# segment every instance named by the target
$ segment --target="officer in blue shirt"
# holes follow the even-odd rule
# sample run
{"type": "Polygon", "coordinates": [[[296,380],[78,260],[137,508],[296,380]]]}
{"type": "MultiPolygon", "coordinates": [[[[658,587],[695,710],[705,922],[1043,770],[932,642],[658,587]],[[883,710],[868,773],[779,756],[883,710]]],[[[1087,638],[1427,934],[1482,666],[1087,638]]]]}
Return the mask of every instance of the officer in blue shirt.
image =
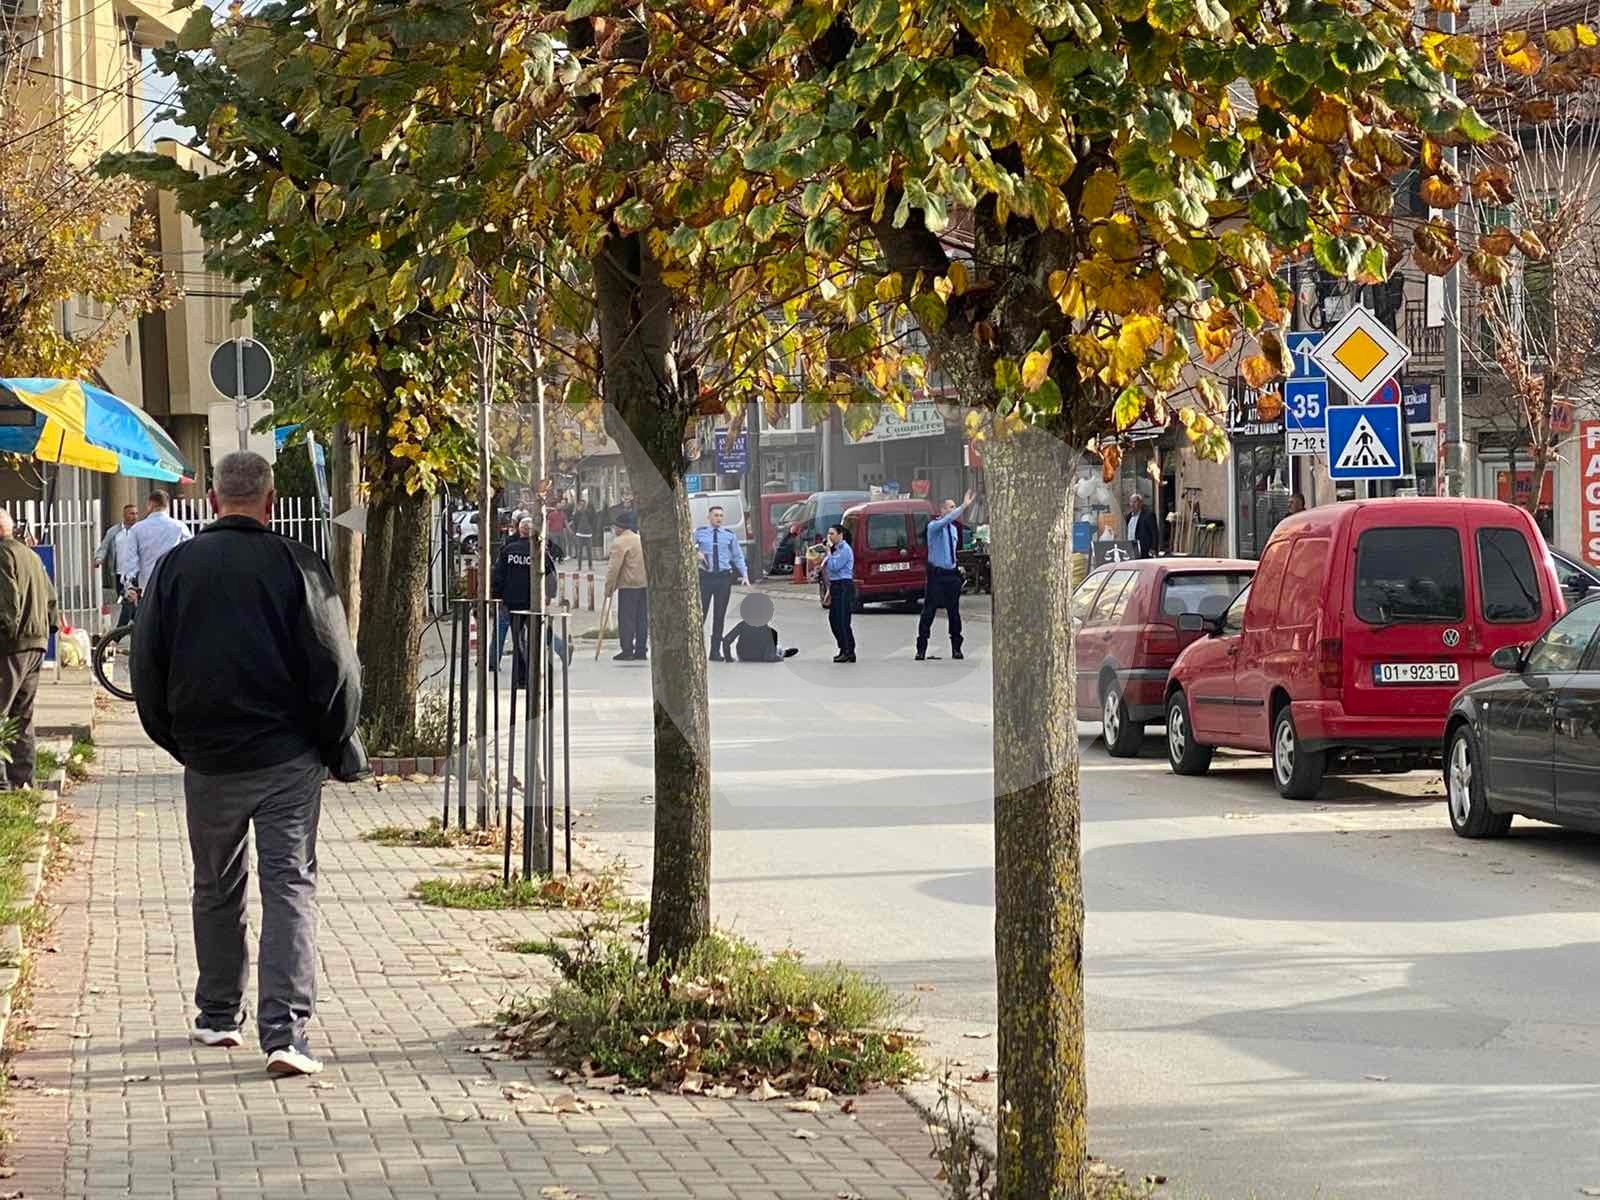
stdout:
{"type": "Polygon", "coordinates": [[[854,556],[843,524],[832,524],[827,531],[828,552],[822,566],[822,571],[827,587],[830,627],[835,637],[839,652],[832,660],[836,663],[855,663],[856,659],[852,620],[855,598],[855,584],[853,576],[854,556]]]}
{"type": "Polygon", "coordinates": [[[927,574],[923,607],[919,623],[916,647],[916,660],[925,661],[928,641],[937,610],[944,608],[947,612],[953,659],[962,659],[962,624],[959,609],[962,578],[955,561],[960,537],[958,520],[975,497],[970,489],[959,507],[946,500],[944,514],[927,525],[927,574]]]}
{"type": "Polygon", "coordinates": [[[713,662],[725,661],[723,650],[725,617],[733,584],[737,577],[745,586],[749,585],[748,571],[740,543],[733,531],[723,528],[724,509],[720,506],[713,506],[708,511],[708,525],[699,528],[693,533],[698,554],[700,594],[703,624],[707,610],[714,605],[709,660],[713,662]]]}

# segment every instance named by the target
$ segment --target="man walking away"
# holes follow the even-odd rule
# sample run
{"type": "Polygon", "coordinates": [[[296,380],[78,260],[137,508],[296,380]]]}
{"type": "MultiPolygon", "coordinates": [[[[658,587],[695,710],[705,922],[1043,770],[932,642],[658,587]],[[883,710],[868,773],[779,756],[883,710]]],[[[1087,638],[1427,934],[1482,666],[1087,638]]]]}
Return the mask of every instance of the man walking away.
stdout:
{"type": "Polygon", "coordinates": [[[647,660],[648,608],[647,581],[642,543],[636,531],[631,513],[623,512],[617,516],[605,580],[605,596],[609,599],[615,593],[620,649],[613,657],[616,661],[643,661],[647,660]]]}
{"type": "Polygon", "coordinates": [[[33,712],[43,659],[50,635],[59,626],[56,594],[38,554],[15,537],[14,519],[9,511],[0,508],[0,717],[16,721],[19,728],[5,770],[8,783],[14,789],[33,786],[35,753],[33,712]]]}
{"type": "Polygon", "coordinates": [[[1126,540],[1135,542],[1138,547],[1138,557],[1143,558],[1153,557],[1159,545],[1159,540],[1154,517],[1145,511],[1142,496],[1136,493],[1132,497],[1126,524],[1126,540]]]}
{"type": "MultiPolygon", "coordinates": [[[[515,536],[503,546],[491,573],[491,594],[501,600],[500,613],[509,619],[513,652],[512,687],[525,687],[528,668],[527,616],[522,615],[533,611],[530,571],[534,552],[534,519],[526,516],[519,521],[515,536]]],[[[554,600],[558,589],[557,564],[562,556],[558,547],[547,546],[543,558],[543,580],[546,600],[554,600]]],[[[557,633],[553,639],[553,648],[562,658],[570,658],[565,639],[557,633]]]]}
{"type": "Polygon", "coordinates": [[[962,660],[962,623],[959,608],[962,580],[957,564],[957,552],[959,548],[959,519],[975,497],[970,489],[959,507],[946,500],[944,514],[927,525],[927,573],[923,606],[919,623],[916,646],[916,660],[925,661],[929,637],[936,614],[940,608],[946,609],[953,659],[962,660]]]}
{"type": "Polygon", "coordinates": [[[322,783],[328,770],[344,781],[366,774],[365,755],[355,734],[361,701],[360,672],[334,581],[316,552],[267,528],[275,497],[271,467],[259,454],[231,452],[218,463],[210,502],[219,519],[162,558],[141,600],[131,662],[140,721],[151,738],[183,764],[188,833],[194,866],[192,912],[198,968],[194,1040],[208,1046],[240,1046],[249,960],[246,917],[247,837],[253,827],[263,912],[259,949],[257,1026],[269,1073],[283,1075],[312,1074],[322,1068],[309,1052],[305,1032],[316,998],[316,844],[322,783]]]}
{"type": "Polygon", "coordinates": [[[159,488],[149,494],[147,515],[135,525],[129,533],[130,559],[128,566],[133,589],[133,599],[137,602],[139,594],[148,583],[160,559],[173,548],[192,537],[187,527],[170,516],[168,494],[159,488]]]}
{"type": "Polygon", "coordinates": [[[708,524],[697,529],[694,535],[699,561],[699,582],[703,624],[708,608],[713,610],[709,660],[713,662],[725,661],[723,650],[725,617],[732,587],[736,577],[746,586],[750,583],[744,555],[735,532],[723,528],[724,509],[718,505],[708,509],[708,524]]]}
{"type": "Polygon", "coordinates": [[[137,510],[134,504],[123,506],[121,523],[110,528],[95,552],[93,562],[95,569],[101,569],[104,564],[110,563],[115,590],[120,602],[119,615],[116,624],[121,627],[133,619],[135,608],[127,593],[129,588],[134,586],[128,567],[132,555],[131,532],[137,521],[137,510]]]}
{"type": "Polygon", "coordinates": [[[592,508],[587,498],[581,498],[572,517],[572,531],[575,544],[574,555],[578,570],[594,568],[594,542],[602,530],[599,513],[592,508]]]}

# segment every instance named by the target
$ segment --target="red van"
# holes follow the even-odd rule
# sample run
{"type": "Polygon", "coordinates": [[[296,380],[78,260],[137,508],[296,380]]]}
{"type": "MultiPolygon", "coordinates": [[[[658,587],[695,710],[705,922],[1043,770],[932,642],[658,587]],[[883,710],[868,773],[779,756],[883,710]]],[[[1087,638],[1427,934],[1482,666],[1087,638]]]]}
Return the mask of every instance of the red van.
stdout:
{"type": "Polygon", "coordinates": [[[848,532],[853,553],[857,604],[893,601],[920,601],[926,587],[927,527],[937,512],[931,501],[920,499],[875,500],[846,509],[841,519],[848,532]]]}
{"type": "Polygon", "coordinates": [[[1273,531],[1252,584],[1219,619],[1184,618],[1184,626],[1210,632],[1183,651],[1171,673],[1166,699],[1169,762],[1177,774],[1201,774],[1218,746],[1271,752],[1278,791],[1290,799],[1311,799],[1318,792],[1326,769],[1348,761],[1372,761],[1383,770],[1403,770],[1437,763],[1449,704],[1460,687],[1498,671],[1489,660],[1499,647],[1530,642],[1566,610],[1541,533],[1526,511],[1499,501],[1434,498],[1392,498],[1324,506],[1287,518],[1273,531]]]}
{"type": "Polygon", "coordinates": [[[1144,726],[1164,719],[1167,676],[1180,651],[1199,636],[1199,627],[1184,631],[1178,624],[1186,614],[1209,618],[1220,616],[1255,573],[1257,564],[1247,560],[1169,557],[1106,564],[1090,573],[1072,596],[1077,671],[1076,704],[1080,720],[1101,721],[1107,751],[1115,757],[1135,757],[1142,746],[1144,726]]]}

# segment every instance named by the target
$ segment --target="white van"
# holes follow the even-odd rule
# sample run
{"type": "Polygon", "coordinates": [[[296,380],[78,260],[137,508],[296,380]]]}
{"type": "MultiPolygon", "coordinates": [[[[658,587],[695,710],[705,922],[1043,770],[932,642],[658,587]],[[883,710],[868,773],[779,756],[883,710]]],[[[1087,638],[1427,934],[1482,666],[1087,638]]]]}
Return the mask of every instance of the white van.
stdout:
{"type": "Polygon", "coordinates": [[[713,507],[722,507],[724,515],[724,525],[739,537],[748,563],[753,550],[751,543],[752,535],[746,517],[743,493],[736,490],[692,493],[689,500],[692,529],[698,529],[709,524],[709,510],[713,507]]]}

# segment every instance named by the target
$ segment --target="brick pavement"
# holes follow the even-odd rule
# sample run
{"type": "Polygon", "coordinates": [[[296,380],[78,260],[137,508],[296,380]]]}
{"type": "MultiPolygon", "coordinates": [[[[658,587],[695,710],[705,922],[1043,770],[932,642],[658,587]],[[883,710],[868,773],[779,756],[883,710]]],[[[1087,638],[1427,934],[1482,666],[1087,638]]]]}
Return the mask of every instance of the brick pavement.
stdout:
{"type": "Polygon", "coordinates": [[[0,1196],[18,1189],[26,1199],[138,1197],[233,1200],[248,1196],[383,1200],[435,1197],[575,1196],[621,1200],[657,1195],[736,1200],[937,1198],[924,1123],[898,1094],[882,1090],[859,1101],[856,1114],[797,1115],[772,1105],[672,1096],[606,1096],[599,1112],[553,1116],[515,1111],[500,1087],[519,1081],[552,1098],[562,1091],[544,1064],[485,1061],[463,1050],[488,1036],[483,1026],[501,998],[537,982],[547,963],[498,950],[500,942],[560,928],[571,915],[426,909],[405,896],[416,880],[494,861],[459,851],[382,848],[359,841],[359,832],[383,824],[421,824],[436,805],[435,785],[328,787],[320,838],[321,980],[314,1044],[328,1068],[317,1080],[274,1080],[253,1044],[230,1052],[193,1047],[185,1037],[194,970],[188,904],[190,874],[177,768],[145,740],[125,708],[102,722],[96,778],[76,792],[77,864],[54,898],[61,912],[35,988],[32,1045],[15,1058],[10,1176],[0,1180],[0,1196]]]}

